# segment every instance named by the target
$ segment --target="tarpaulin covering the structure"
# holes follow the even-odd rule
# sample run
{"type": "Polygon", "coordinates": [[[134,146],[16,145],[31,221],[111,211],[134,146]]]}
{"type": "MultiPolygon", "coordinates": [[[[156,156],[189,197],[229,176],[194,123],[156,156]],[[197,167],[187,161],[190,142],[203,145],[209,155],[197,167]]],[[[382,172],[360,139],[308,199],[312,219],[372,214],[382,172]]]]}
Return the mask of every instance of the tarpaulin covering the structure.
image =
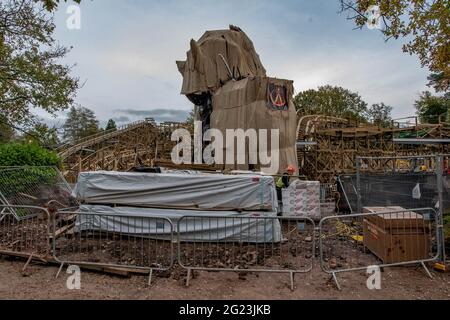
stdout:
{"type": "Polygon", "coordinates": [[[174,232],[179,232],[181,241],[228,241],[261,243],[268,242],[281,242],[281,228],[278,219],[266,219],[256,218],[261,216],[274,217],[276,213],[247,212],[241,213],[234,211],[221,211],[217,217],[210,218],[213,213],[208,211],[181,210],[144,208],[122,207],[112,207],[97,205],[81,205],[75,225],[75,231],[94,231],[115,232],[132,235],[147,235],[152,238],[169,239],[172,231],[169,223],[162,219],[145,219],[149,218],[166,218],[172,221],[174,232]],[[190,216],[182,220],[178,222],[182,216],[190,216]]]}
{"type": "MultiPolygon", "coordinates": [[[[187,53],[187,61],[177,61],[178,68],[183,77],[183,83],[181,93],[186,95],[189,99],[199,107],[196,116],[197,120],[201,120],[204,129],[218,129],[226,138],[226,130],[253,129],[260,133],[262,129],[268,129],[267,141],[262,142],[267,144],[269,150],[274,149],[270,144],[271,129],[279,129],[279,161],[275,165],[269,166],[257,157],[257,161],[250,161],[253,151],[246,151],[246,161],[241,165],[235,156],[234,162],[226,165],[227,169],[260,169],[271,174],[282,173],[288,165],[296,166],[298,174],[298,162],[296,154],[296,111],[292,101],[293,91],[293,81],[269,78],[251,41],[243,31],[237,27],[231,25],[229,30],[208,31],[197,41],[191,40],[190,49],[187,53]],[[270,172],[266,168],[271,167],[270,172]]],[[[262,140],[259,136],[256,142],[261,145],[262,140]]]]}
{"type": "Polygon", "coordinates": [[[262,210],[276,212],[278,206],[274,181],[271,176],[251,175],[194,174],[162,173],[164,174],[96,171],[80,173],[74,192],[75,196],[83,203],[96,204],[114,204],[134,206],[168,208],[177,208],[205,210],[262,210]]]}
{"type": "MultiPolygon", "coordinates": [[[[274,173],[284,171],[290,164],[297,168],[296,141],[296,111],[291,99],[293,91],[292,81],[262,77],[256,77],[229,82],[217,90],[213,95],[213,110],[211,118],[211,127],[220,130],[225,137],[226,129],[235,128],[246,130],[251,129],[258,129],[258,139],[254,141],[258,143],[257,153],[253,155],[248,140],[246,149],[246,164],[227,165],[226,168],[244,170],[249,169],[250,160],[252,156],[257,160],[259,151],[266,151],[260,149],[262,139],[260,135],[262,129],[267,129],[266,141],[268,156],[271,155],[272,161],[276,161],[273,152],[277,151],[275,147],[271,145],[271,138],[272,130],[279,130],[278,150],[279,154],[278,165],[274,173]]],[[[225,146],[224,155],[228,151],[225,146]]],[[[269,166],[261,165],[262,169],[269,166]]]]}
{"type": "Polygon", "coordinates": [[[230,30],[224,30],[208,31],[197,41],[192,39],[190,43],[190,49],[187,53],[187,61],[177,61],[177,65],[180,72],[183,76],[183,83],[181,93],[185,95],[192,94],[198,94],[219,88],[224,83],[230,80],[229,71],[237,78],[241,77],[256,76],[265,76],[266,72],[254,47],[252,42],[244,32],[232,27],[230,30]],[[226,67],[225,60],[230,70],[226,67]]]}

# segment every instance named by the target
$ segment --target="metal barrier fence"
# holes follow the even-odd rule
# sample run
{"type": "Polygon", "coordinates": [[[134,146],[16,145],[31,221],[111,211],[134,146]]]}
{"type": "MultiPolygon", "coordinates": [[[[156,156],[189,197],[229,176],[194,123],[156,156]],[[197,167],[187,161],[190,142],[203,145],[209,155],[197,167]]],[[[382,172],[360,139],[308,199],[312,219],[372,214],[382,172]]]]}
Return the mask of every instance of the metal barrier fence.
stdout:
{"type": "Polygon", "coordinates": [[[50,236],[50,224],[51,218],[49,212],[44,208],[32,206],[10,206],[0,205],[0,253],[7,254],[12,254],[28,258],[28,260],[24,267],[25,268],[33,258],[46,262],[46,259],[51,255],[50,236]],[[22,212],[27,213],[22,219],[18,220],[16,216],[17,213],[21,214],[22,212]]]}
{"type": "Polygon", "coordinates": [[[164,271],[171,268],[175,259],[174,252],[174,246],[173,225],[170,219],[157,217],[151,217],[109,214],[98,212],[78,212],[59,211],[58,219],[54,219],[53,230],[53,258],[61,264],[56,276],[58,276],[65,264],[85,265],[105,267],[129,268],[149,271],[149,284],[151,284],[153,271],[164,271]]]}
{"type": "Polygon", "coordinates": [[[356,193],[353,197],[355,202],[352,206],[352,213],[360,213],[363,208],[369,206],[399,206],[404,208],[437,207],[438,203],[438,189],[436,173],[394,173],[388,174],[362,173],[359,178],[355,177],[353,181],[356,193]]]}
{"type": "Polygon", "coordinates": [[[340,196],[339,195],[336,183],[321,183],[320,188],[320,206],[321,218],[322,218],[326,216],[334,215],[336,210],[336,204],[340,201],[335,201],[340,199],[336,199],[336,195],[340,196]]]}
{"type": "MultiPolygon", "coordinates": [[[[444,173],[442,162],[442,155],[436,156],[418,156],[396,157],[363,157],[357,159],[356,189],[360,195],[356,207],[359,214],[364,206],[400,206],[404,208],[421,208],[426,207],[439,208],[439,184],[442,184],[442,180],[444,173]]],[[[443,197],[443,205],[450,205],[450,197],[443,197]]]]}
{"type": "Polygon", "coordinates": [[[261,272],[288,273],[290,277],[290,288],[294,290],[294,274],[311,272],[314,265],[316,236],[319,238],[320,264],[322,270],[331,275],[340,290],[337,273],[365,270],[370,266],[386,267],[418,264],[432,277],[425,264],[437,260],[441,245],[439,234],[442,228],[439,224],[437,211],[430,208],[356,214],[325,217],[320,221],[317,235],[314,221],[305,217],[229,216],[185,216],[177,219],[176,229],[169,218],[115,215],[98,212],[83,212],[62,210],[51,216],[45,208],[20,206],[0,206],[0,254],[10,254],[28,258],[24,270],[33,258],[47,262],[51,255],[60,265],[57,277],[65,264],[144,270],[149,272],[149,285],[154,271],[171,269],[176,259],[174,253],[174,243],[178,242],[177,252],[178,264],[188,272],[186,283],[187,287],[193,270],[243,272],[261,272]],[[10,210],[33,209],[36,213],[18,221],[11,212],[10,210]]]}
{"type": "Polygon", "coordinates": [[[445,264],[448,265],[450,262],[448,259],[450,247],[450,155],[444,153],[441,157],[440,166],[443,173],[441,177],[438,177],[438,185],[441,188],[438,191],[440,201],[442,201],[442,206],[438,208],[441,215],[441,222],[443,230],[443,252],[444,256],[443,259],[445,264]]]}
{"type": "MultiPolygon", "coordinates": [[[[361,213],[363,208],[376,206],[380,207],[393,206],[407,209],[428,207],[435,208],[438,212],[438,225],[443,226],[447,222],[446,232],[449,238],[450,222],[450,163],[448,155],[442,154],[438,155],[407,156],[391,157],[363,157],[357,158],[357,173],[353,175],[347,175],[339,177],[338,181],[350,213],[361,213]]],[[[439,234],[442,251],[439,256],[442,261],[446,261],[445,242],[445,234],[439,234]]]]}
{"type": "Polygon", "coordinates": [[[386,267],[417,264],[421,265],[431,278],[431,275],[424,262],[436,261],[439,256],[441,243],[439,239],[440,228],[437,212],[431,208],[422,208],[409,210],[392,211],[333,216],[322,219],[319,225],[319,239],[320,261],[322,270],[331,275],[340,291],[340,287],[336,274],[342,272],[365,270],[370,266],[386,267]],[[365,254],[367,249],[375,255],[365,254]]]}
{"type": "Polygon", "coordinates": [[[314,232],[315,226],[314,221],[305,217],[279,217],[253,216],[184,216],[177,222],[178,244],[178,263],[188,271],[186,286],[188,286],[192,270],[244,272],[265,272],[290,273],[290,284],[292,291],[294,288],[294,274],[299,273],[305,273],[312,270],[315,253],[315,236],[314,232]]]}
{"type": "Polygon", "coordinates": [[[4,205],[17,205],[22,206],[22,210],[18,212],[11,210],[18,220],[34,213],[33,209],[24,207],[25,206],[30,206],[47,207],[52,208],[52,203],[58,207],[65,206],[73,206],[78,204],[76,200],[71,197],[71,189],[57,167],[0,167],[0,203],[4,205]]]}
{"type": "Polygon", "coordinates": [[[337,177],[337,183],[339,194],[340,194],[339,201],[337,201],[337,206],[340,211],[344,212],[357,213],[358,198],[358,194],[356,180],[356,174],[350,174],[348,175],[342,175],[337,177]]]}
{"type": "MultiPolygon", "coordinates": [[[[406,208],[431,207],[437,207],[439,200],[439,178],[443,178],[445,182],[448,175],[444,170],[437,167],[437,162],[436,158],[441,156],[414,156],[409,157],[366,157],[357,159],[357,173],[353,175],[346,175],[340,176],[338,180],[343,196],[347,203],[350,212],[359,214],[364,206],[400,206],[406,208]]],[[[450,207],[450,185],[444,183],[444,194],[443,201],[444,207],[450,207]]]]}

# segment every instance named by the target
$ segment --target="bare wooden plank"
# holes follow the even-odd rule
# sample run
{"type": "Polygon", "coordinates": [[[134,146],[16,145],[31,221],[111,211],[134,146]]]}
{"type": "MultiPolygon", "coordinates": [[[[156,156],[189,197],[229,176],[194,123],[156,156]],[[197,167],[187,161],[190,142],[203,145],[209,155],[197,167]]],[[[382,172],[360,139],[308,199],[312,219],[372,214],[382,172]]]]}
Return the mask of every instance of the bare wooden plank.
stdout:
{"type": "Polygon", "coordinates": [[[44,263],[48,263],[49,262],[46,257],[40,256],[33,253],[28,253],[18,252],[6,250],[0,250],[0,254],[14,257],[18,257],[28,259],[30,259],[30,255],[31,256],[31,260],[36,260],[44,263]]]}
{"type": "Polygon", "coordinates": [[[71,215],[63,217],[63,220],[67,222],[67,221],[71,221],[76,219],[77,215],[78,214],[71,214],[71,215]]]}
{"type": "Polygon", "coordinates": [[[74,228],[74,224],[73,223],[69,225],[67,225],[65,226],[57,230],[56,230],[54,235],[52,234],[49,235],[50,239],[54,239],[52,238],[55,237],[57,238],[63,234],[69,231],[69,230],[74,228]]]}

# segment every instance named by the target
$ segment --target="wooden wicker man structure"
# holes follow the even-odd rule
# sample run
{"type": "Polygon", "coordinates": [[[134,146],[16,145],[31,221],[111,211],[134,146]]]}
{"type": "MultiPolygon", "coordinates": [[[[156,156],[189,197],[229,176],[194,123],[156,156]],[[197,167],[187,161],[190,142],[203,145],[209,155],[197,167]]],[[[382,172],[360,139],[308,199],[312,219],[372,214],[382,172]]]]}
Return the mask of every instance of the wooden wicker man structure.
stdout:
{"type": "Polygon", "coordinates": [[[297,166],[296,143],[296,112],[292,101],[293,89],[293,81],[268,77],[252,42],[242,30],[231,25],[229,30],[208,31],[197,41],[191,40],[186,61],[177,61],[178,68],[183,77],[182,93],[197,106],[197,120],[201,120],[204,132],[208,129],[219,129],[225,140],[227,136],[227,130],[235,130],[242,129],[241,133],[247,133],[246,138],[245,155],[239,154],[246,161],[238,162],[237,147],[235,143],[230,146],[230,141],[223,141],[223,154],[235,154],[234,163],[223,164],[223,169],[238,169],[242,170],[259,169],[265,171],[267,167],[260,154],[264,151],[262,145],[266,144],[270,155],[279,154],[277,170],[271,173],[280,173],[289,165],[297,166]],[[271,134],[279,133],[278,146],[274,145],[271,134]],[[256,132],[258,141],[254,141],[250,131],[256,132]],[[253,149],[251,143],[257,143],[258,147],[253,149]]]}

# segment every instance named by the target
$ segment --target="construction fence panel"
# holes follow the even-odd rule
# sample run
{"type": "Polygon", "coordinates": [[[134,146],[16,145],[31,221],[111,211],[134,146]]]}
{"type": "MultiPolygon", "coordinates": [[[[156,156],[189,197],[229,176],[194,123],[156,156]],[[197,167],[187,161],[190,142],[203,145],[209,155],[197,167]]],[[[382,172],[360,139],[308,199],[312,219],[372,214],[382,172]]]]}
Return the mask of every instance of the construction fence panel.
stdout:
{"type": "Polygon", "coordinates": [[[51,255],[50,235],[51,229],[51,216],[46,208],[31,206],[12,206],[0,205],[0,253],[9,254],[26,257],[39,257],[43,260],[51,255]],[[22,217],[19,220],[16,216],[17,214],[22,217]]]}
{"type": "Polygon", "coordinates": [[[437,177],[435,173],[411,173],[385,174],[386,175],[365,173],[361,175],[359,188],[360,202],[358,212],[362,212],[363,207],[398,206],[405,208],[416,208],[429,207],[438,208],[437,177]]]}
{"type": "Polygon", "coordinates": [[[358,194],[356,189],[357,185],[356,180],[356,174],[349,174],[345,175],[337,176],[337,190],[339,194],[339,199],[335,202],[339,212],[345,212],[356,213],[357,209],[358,201],[358,194]]]}
{"type": "Polygon", "coordinates": [[[320,183],[320,208],[321,218],[335,214],[336,210],[336,205],[339,201],[339,198],[335,196],[339,196],[337,185],[336,183],[320,183]]]}
{"type": "MultiPolygon", "coordinates": [[[[394,157],[365,157],[357,158],[357,173],[353,175],[343,175],[337,178],[342,199],[346,202],[339,207],[354,213],[361,213],[363,208],[367,206],[399,206],[405,208],[439,207],[439,178],[447,182],[448,173],[445,169],[446,165],[439,170],[438,165],[438,159],[444,155],[436,156],[416,156],[394,157]]],[[[444,183],[443,207],[450,207],[450,184],[444,183]]]]}
{"type": "Polygon", "coordinates": [[[440,154],[436,155],[424,155],[389,157],[362,157],[357,159],[356,189],[359,196],[359,202],[357,203],[358,213],[363,212],[363,207],[382,206],[398,206],[402,208],[421,208],[428,207],[435,208],[438,213],[438,225],[443,226],[447,221],[447,226],[440,230],[439,239],[441,243],[440,261],[446,261],[445,238],[444,231],[448,231],[450,202],[450,187],[448,183],[449,165],[449,155],[440,154]]]}
{"type": "Polygon", "coordinates": [[[70,212],[65,210],[58,212],[58,218],[54,219],[52,237],[53,235],[53,249],[54,259],[61,264],[61,269],[64,264],[87,265],[105,267],[126,268],[148,270],[150,275],[149,282],[153,271],[162,271],[170,269],[173,265],[175,259],[174,252],[174,238],[173,225],[170,219],[159,217],[154,217],[108,214],[100,212],[70,212]]]}
{"type": "Polygon", "coordinates": [[[442,198],[442,204],[443,202],[442,211],[443,240],[444,248],[445,246],[444,255],[444,259],[446,264],[450,263],[448,260],[450,247],[450,155],[444,154],[442,157],[442,168],[443,174],[440,183],[443,187],[439,190],[440,192],[440,198],[442,198]]]}
{"type": "Polygon", "coordinates": [[[72,190],[57,167],[47,166],[25,166],[23,167],[0,167],[0,203],[4,205],[10,205],[29,206],[28,208],[22,207],[23,208],[19,213],[13,210],[13,214],[19,219],[35,212],[34,207],[46,207],[51,211],[63,207],[75,206],[78,202],[71,196],[72,190]]]}
{"type": "Polygon", "coordinates": [[[188,287],[191,270],[225,271],[240,272],[265,272],[290,273],[291,289],[294,289],[294,273],[306,273],[312,271],[315,252],[315,224],[312,219],[305,217],[282,217],[251,215],[253,216],[184,216],[177,222],[178,238],[178,263],[189,272],[186,283],[188,287]]]}
{"type": "Polygon", "coordinates": [[[368,157],[358,158],[356,182],[356,188],[360,197],[360,202],[357,206],[358,212],[362,213],[362,207],[369,206],[399,206],[405,208],[419,208],[428,207],[437,208],[439,204],[438,193],[438,175],[442,176],[443,172],[437,168],[437,156],[409,156],[405,157],[368,157]]]}
{"type": "Polygon", "coordinates": [[[438,239],[439,232],[438,213],[432,208],[415,209],[331,216],[322,219],[319,225],[319,240],[320,262],[323,271],[332,275],[338,287],[336,274],[342,272],[365,270],[370,266],[384,267],[417,264],[422,265],[430,276],[425,262],[435,261],[439,258],[440,243],[438,239]]]}

